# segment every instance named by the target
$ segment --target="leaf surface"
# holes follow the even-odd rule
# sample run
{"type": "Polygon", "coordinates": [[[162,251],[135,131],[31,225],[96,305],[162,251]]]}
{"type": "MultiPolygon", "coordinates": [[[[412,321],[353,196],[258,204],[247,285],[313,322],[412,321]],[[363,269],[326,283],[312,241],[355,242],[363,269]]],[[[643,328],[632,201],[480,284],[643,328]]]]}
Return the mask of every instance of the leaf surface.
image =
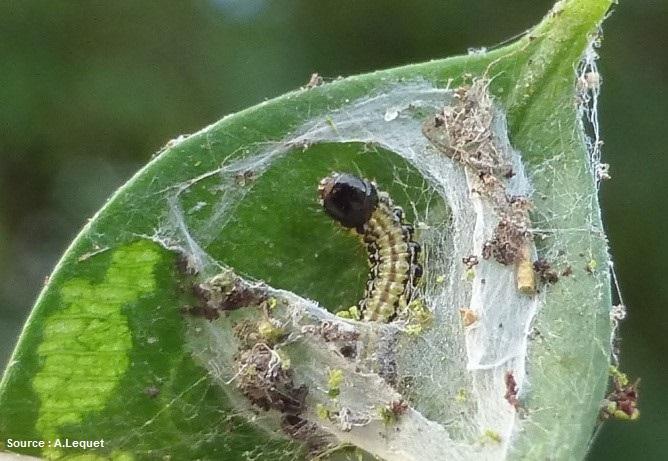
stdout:
{"type": "MultiPolygon", "coordinates": [[[[528,386],[521,396],[527,418],[510,447],[510,459],[583,458],[606,386],[611,328],[608,259],[589,156],[581,128],[577,103],[576,70],[611,2],[607,0],[571,0],[558,3],[542,23],[514,44],[490,51],[360,75],[296,91],[225,118],[191,136],[171,142],[109,200],[66,251],[35,305],[0,386],[0,442],[7,450],[57,459],[204,459],[298,459],[305,454],[300,444],[268,433],[240,416],[226,394],[188,350],[182,307],[194,303],[176,248],[182,250],[202,268],[233,267],[237,273],[314,300],[332,312],[352,306],[362,296],[368,271],[365,251],[352,233],[342,231],[321,211],[316,192],[318,181],[332,171],[349,171],[375,180],[406,212],[408,222],[428,216],[433,226],[448,219],[448,207],[413,164],[382,145],[364,143],[364,136],[337,143],[338,121],[347,120],[364,131],[364,119],[344,118],[358,103],[414,90],[413,99],[484,76],[490,79],[495,102],[507,113],[510,143],[519,150],[534,187],[533,225],[545,230],[537,241],[538,253],[559,243],[566,255],[560,264],[573,266],[575,276],[551,287],[532,325],[538,337],[528,348],[528,386]],[[15,448],[7,440],[64,440],[104,440],[104,447],[82,458],[83,450],[61,447],[15,448]]],[[[402,116],[423,120],[433,114],[418,107],[402,109],[402,116]]],[[[386,121],[390,131],[394,107],[387,105],[386,121]]]]}

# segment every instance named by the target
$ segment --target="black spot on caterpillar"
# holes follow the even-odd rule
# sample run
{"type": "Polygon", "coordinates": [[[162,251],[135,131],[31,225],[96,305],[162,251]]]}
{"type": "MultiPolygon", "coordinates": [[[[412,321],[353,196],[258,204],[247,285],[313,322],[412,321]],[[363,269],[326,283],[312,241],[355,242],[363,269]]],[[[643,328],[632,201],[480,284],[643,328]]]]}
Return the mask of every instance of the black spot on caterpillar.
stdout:
{"type": "Polygon", "coordinates": [[[344,173],[333,173],[320,181],[318,190],[322,205],[326,213],[345,227],[355,229],[362,237],[367,248],[370,267],[369,276],[364,296],[358,303],[364,319],[371,321],[391,321],[399,311],[405,309],[413,291],[422,273],[422,268],[418,261],[421,246],[413,240],[413,227],[404,221],[404,213],[402,208],[394,205],[389,195],[379,190],[374,182],[344,173]]]}

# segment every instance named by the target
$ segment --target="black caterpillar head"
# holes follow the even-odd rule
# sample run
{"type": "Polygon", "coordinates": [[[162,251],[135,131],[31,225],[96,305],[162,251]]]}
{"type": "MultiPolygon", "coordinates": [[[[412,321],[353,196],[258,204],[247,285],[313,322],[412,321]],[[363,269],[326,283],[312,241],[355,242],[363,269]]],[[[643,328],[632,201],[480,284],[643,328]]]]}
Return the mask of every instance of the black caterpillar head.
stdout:
{"type": "Polygon", "coordinates": [[[360,229],[368,221],[378,205],[378,194],[375,185],[367,180],[346,173],[334,173],[320,181],[319,192],[322,204],[327,214],[345,227],[360,229]]]}

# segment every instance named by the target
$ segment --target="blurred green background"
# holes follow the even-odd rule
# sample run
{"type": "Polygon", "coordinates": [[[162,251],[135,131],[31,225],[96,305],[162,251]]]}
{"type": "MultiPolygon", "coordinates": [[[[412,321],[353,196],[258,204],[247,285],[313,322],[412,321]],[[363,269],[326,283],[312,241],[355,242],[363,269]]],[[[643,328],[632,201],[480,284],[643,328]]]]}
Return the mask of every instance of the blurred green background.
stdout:
{"type": "MultiPolygon", "coordinates": [[[[552,0],[423,0],[417,3],[395,0],[298,0],[106,1],[4,0],[0,8],[0,368],[4,366],[41,285],[72,238],[109,195],[171,138],[195,131],[225,115],[305,84],[315,70],[327,79],[467,52],[468,47],[493,46],[536,24],[551,6],[552,0]]],[[[605,161],[610,162],[612,179],[601,186],[604,215],[617,272],[629,314],[621,329],[622,369],[641,378],[641,420],[635,423],[608,423],[597,437],[590,460],[668,459],[668,371],[662,359],[668,356],[668,286],[665,282],[668,244],[664,239],[668,225],[668,159],[666,152],[668,109],[668,1],[625,0],[606,23],[600,68],[603,75],[603,92],[600,105],[605,161]]]]}

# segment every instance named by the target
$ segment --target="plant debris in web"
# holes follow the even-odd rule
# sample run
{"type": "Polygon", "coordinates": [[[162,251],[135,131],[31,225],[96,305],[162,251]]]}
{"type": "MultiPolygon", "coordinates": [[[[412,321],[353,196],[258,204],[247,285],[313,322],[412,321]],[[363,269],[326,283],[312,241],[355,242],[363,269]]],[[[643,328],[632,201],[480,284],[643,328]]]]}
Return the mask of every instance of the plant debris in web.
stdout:
{"type": "Polygon", "coordinates": [[[485,79],[474,79],[470,85],[464,85],[455,91],[453,104],[444,107],[441,111],[423,124],[423,133],[439,150],[452,159],[466,167],[473,184],[472,192],[479,194],[487,199],[499,218],[492,238],[484,243],[481,253],[484,259],[492,258],[504,265],[518,263],[518,290],[532,295],[535,288],[534,276],[530,261],[531,257],[530,247],[533,241],[529,215],[532,205],[528,197],[510,195],[507,190],[507,183],[515,174],[494,128],[496,113],[488,88],[490,82],[485,79]]]}

